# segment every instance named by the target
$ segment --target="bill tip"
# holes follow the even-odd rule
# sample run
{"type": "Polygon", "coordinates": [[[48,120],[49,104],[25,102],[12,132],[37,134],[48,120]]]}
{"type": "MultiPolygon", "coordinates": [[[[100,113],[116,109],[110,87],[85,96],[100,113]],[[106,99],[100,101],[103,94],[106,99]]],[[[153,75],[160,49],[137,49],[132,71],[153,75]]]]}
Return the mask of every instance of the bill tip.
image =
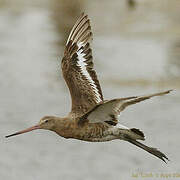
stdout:
{"type": "Polygon", "coordinates": [[[5,138],[9,138],[10,136],[11,135],[7,135],[6,137],[5,135],[5,138]]]}

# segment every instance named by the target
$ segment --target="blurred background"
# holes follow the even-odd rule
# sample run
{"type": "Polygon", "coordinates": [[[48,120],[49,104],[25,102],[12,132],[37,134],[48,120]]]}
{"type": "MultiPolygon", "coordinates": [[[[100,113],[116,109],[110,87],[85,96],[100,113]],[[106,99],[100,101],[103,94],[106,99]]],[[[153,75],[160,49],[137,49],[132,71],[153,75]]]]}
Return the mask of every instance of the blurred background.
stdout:
{"type": "MultiPolygon", "coordinates": [[[[98,179],[109,180],[124,179],[128,180],[135,179],[134,175],[152,173],[154,179],[163,179],[162,177],[156,178],[155,174],[161,173],[173,175],[175,173],[180,176],[180,158],[179,154],[180,144],[179,138],[180,134],[179,128],[180,124],[179,114],[180,102],[180,0],[111,0],[98,1],[94,0],[33,0],[29,1],[19,0],[0,0],[0,101],[0,178],[7,180],[17,180],[21,179],[32,180],[52,180],[87,180],[98,179]],[[70,110],[70,96],[61,73],[60,65],[66,39],[74,23],[82,12],[86,12],[90,17],[94,36],[93,47],[94,64],[106,99],[151,93],[169,89],[175,89],[171,94],[149,100],[128,108],[120,117],[120,123],[130,127],[136,127],[144,131],[146,138],[146,144],[159,149],[167,155],[171,161],[166,164],[140,149],[126,142],[116,141],[101,143],[90,143],[71,139],[66,140],[49,131],[37,131],[7,139],[3,136],[28,127],[37,123],[42,116],[47,115],[65,116],[70,110]]],[[[176,177],[170,177],[167,179],[179,179],[176,177]]],[[[138,179],[153,179],[143,177],[138,179]]]]}

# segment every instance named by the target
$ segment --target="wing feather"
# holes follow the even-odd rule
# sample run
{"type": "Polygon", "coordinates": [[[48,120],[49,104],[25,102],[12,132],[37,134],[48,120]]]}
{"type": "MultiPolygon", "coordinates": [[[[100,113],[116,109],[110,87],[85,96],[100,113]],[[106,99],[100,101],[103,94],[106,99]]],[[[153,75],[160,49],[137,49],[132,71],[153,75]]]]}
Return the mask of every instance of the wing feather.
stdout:
{"type": "Polygon", "coordinates": [[[110,125],[117,125],[118,121],[118,116],[122,110],[123,111],[127,106],[138,103],[145,100],[149,99],[152,97],[157,96],[161,96],[169,93],[172,90],[170,90],[162,92],[153,94],[142,96],[136,96],[124,98],[115,99],[107,101],[103,101],[105,102],[99,104],[96,106],[90,111],[80,118],[79,123],[79,124],[83,124],[83,121],[87,121],[87,119],[89,123],[97,123],[101,122],[102,123],[104,122],[109,124],[110,125]]]}
{"type": "Polygon", "coordinates": [[[67,41],[65,49],[64,56],[62,60],[62,69],[64,78],[67,84],[70,91],[72,102],[72,108],[71,113],[78,115],[76,116],[81,116],[103,100],[103,97],[100,85],[95,71],[93,67],[93,62],[92,51],[90,45],[92,39],[92,35],[89,17],[83,13],[77,21],[71,31],[67,41]]]}

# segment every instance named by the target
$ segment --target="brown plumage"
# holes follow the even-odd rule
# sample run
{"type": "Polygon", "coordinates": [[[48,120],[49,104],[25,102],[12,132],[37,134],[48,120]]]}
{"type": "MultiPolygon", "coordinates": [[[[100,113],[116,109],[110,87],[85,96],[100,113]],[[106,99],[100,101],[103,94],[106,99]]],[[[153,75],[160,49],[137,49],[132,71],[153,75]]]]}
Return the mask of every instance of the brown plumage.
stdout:
{"type": "Polygon", "coordinates": [[[82,14],[75,24],[71,32],[67,41],[65,49],[64,56],[62,60],[62,70],[64,78],[67,84],[71,94],[72,102],[72,109],[71,113],[74,113],[76,117],[82,115],[85,113],[99,102],[103,101],[103,97],[101,89],[96,73],[93,68],[92,51],[90,47],[90,43],[92,39],[92,34],[91,29],[90,22],[87,15],[82,14]]]}
{"type": "Polygon", "coordinates": [[[92,52],[90,45],[92,39],[92,35],[89,17],[83,13],[77,21],[71,31],[65,47],[64,56],[62,60],[62,72],[70,92],[72,101],[72,108],[68,116],[63,118],[51,116],[46,116],[42,118],[38,124],[32,127],[7,136],[5,137],[9,137],[24,133],[38,129],[45,129],[53,131],[59,135],[66,138],[73,138],[86,141],[97,142],[108,141],[116,139],[119,139],[127,141],[143,149],[164,161],[169,159],[165,155],[156,149],[146,146],[136,140],[146,140],[143,132],[136,128],[128,128],[118,123],[118,117],[123,110],[128,106],[145,100],[155,96],[159,96],[170,93],[170,90],[144,96],[136,96],[121,98],[110,100],[103,100],[103,97],[100,85],[95,71],[93,67],[92,52]]]}

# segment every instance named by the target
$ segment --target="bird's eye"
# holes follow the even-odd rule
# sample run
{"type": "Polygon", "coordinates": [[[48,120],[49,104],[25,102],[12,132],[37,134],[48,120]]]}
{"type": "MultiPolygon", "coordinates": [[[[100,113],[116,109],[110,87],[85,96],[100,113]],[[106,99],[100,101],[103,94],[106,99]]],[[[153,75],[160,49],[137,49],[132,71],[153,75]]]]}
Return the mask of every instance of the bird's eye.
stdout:
{"type": "Polygon", "coordinates": [[[46,123],[50,120],[45,120],[45,124],[46,123]]]}

